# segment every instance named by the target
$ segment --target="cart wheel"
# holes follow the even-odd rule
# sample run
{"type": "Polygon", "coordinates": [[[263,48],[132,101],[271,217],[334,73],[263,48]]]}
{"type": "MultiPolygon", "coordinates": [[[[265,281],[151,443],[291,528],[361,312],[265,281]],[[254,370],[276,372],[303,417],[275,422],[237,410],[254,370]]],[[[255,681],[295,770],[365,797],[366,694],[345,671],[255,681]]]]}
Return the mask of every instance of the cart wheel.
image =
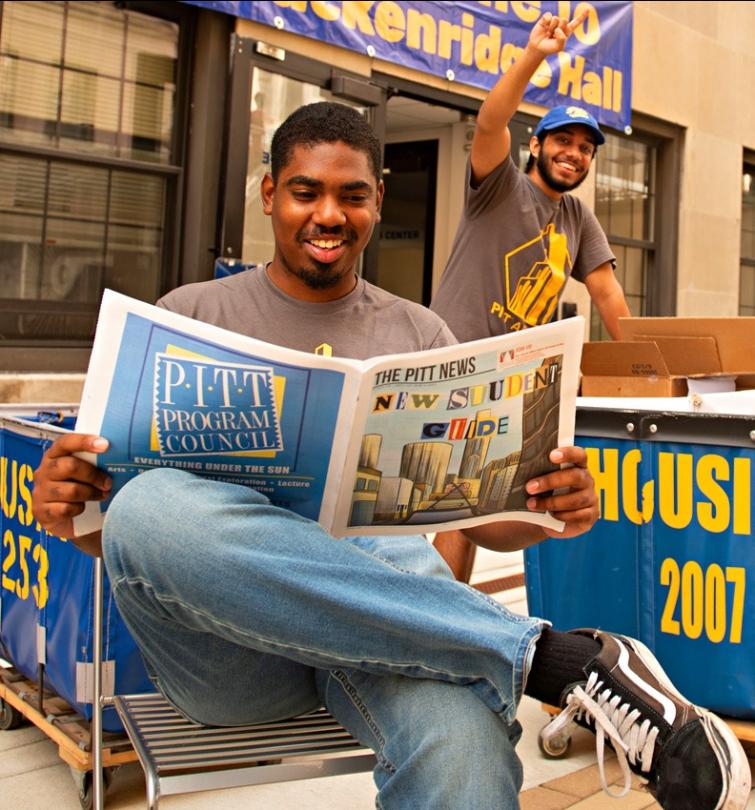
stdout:
{"type": "Polygon", "coordinates": [[[5,731],[15,729],[23,725],[25,718],[15,707],[0,698],[0,730],[5,731]]]}
{"type": "Polygon", "coordinates": [[[86,771],[81,773],[78,783],[78,788],[79,800],[82,810],[92,810],[93,806],[93,780],[91,771],[86,771]]]}
{"type": "Polygon", "coordinates": [[[548,758],[555,759],[561,758],[565,756],[569,750],[572,740],[570,735],[565,733],[552,738],[546,743],[543,738],[542,729],[538,736],[538,745],[539,749],[544,756],[548,758]]]}
{"type": "MultiPolygon", "coordinates": [[[[94,801],[93,796],[93,771],[77,771],[72,768],[72,774],[78,787],[79,800],[82,810],[92,810],[94,801]]],[[[104,792],[106,793],[112,779],[113,768],[103,768],[103,784],[104,792]]]]}

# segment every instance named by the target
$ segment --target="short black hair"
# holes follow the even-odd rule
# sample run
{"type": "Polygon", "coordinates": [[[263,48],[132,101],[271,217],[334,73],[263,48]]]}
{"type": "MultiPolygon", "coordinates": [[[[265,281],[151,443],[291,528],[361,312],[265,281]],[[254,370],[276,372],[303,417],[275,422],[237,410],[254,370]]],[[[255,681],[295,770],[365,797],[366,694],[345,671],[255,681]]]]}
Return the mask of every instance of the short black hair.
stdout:
{"type": "Polygon", "coordinates": [[[355,109],[339,103],[323,101],[303,106],[292,113],[278,128],[273,136],[271,148],[271,172],[274,181],[289,162],[294,148],[300,145],[311,147],[321,143],[343,142],[350,147],[367,155],[371,170],[378,184],[382,178],[382,148],[379,140],[365,118],[355,109]]]}

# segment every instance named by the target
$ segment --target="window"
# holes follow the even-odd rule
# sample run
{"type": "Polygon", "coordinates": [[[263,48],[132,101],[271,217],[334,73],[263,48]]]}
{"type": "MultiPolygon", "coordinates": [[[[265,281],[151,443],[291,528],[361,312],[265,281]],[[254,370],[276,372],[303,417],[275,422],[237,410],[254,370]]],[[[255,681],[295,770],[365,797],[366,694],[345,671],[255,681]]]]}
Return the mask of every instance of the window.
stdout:
{"type": "Polygon", "coordinates": [[[161,290],[166,262],[166,227],[177,169],[173,157],[179,24],[98,2],[9,2],[0,5],[0,333],[9,346],[86,346],[91,342],[101,292],[106,287],[152,302],[161,290]]]}
{"type": "Polygon", "coordinates": [[[742,179],[741,247],[740,270],[739,315],[755,316],[755,162],[744,164],[742,179]]]}
{"type": "MultiPolygon", "coordinates": [[[[596,197],[595,212],[616,257],[616,275],[623,288],[630,311],[635,316],[648,314],[648,280],[654,264],[655,244],[655,179],[656,147],[636,139],[630,139],[607,133],[605,145],[600,147],[595,161],[596,183],[596,197]]],[[[591,318],[591,340],[607,339],[608,334],[593,304],[591,318]]]]}
{"type": "Polygon", "coordinates": [[[4,142],[35,144],[117,157],[168,163],[173,124],[178,35],[175,23],[117,9],[110,4],[86,2],[10,2],[3,3],[0,37],[0,130],[4,142]]]}

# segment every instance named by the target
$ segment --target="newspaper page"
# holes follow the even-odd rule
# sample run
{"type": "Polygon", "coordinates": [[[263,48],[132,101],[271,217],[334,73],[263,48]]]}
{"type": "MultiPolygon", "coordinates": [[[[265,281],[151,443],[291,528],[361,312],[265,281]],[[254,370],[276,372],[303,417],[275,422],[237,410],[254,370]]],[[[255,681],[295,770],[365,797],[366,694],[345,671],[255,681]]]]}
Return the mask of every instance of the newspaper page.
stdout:
{"type": "MultiPolygon", "coordinates": [[[[107,471],[113,480],[113,495],[134,476],[155,467],[171,467],[254,488],[269,497],[271,502],[328,525],[338,490],[327,482],[340,479],[361,375],[361,362],[293,351],[197,321],[107,290],[104,295],[75,431],[100,435],[110,440],[109,450],[102,454],[84,454],[87,460],[107,471]]],[[[88,503],[85,512],[73,521],[77,536],[100,529],[109,501],[88,503]]]]}
{"type": "Polygon", "coordinates": [[[528,521],[558,530],[564,525],[549,514],[527,510],[525,484],[530,478],[556,468],[547,457],[552,448],[573,444],[580,357],[585,319],[577,317],[503,336],[485,339],[440,350],[386,357],[372,361],[363,381],[354,422],[365,427],[352,437],[334,528],[334,534],[399,534],[431,532],[508,519],[528,521]]]}
{"type": "MultiPolygon", "coordinates": [[[[573,443],[576,395],[583,320],[576,318],[518,333],[435,350],[356,361],[315,355],[278,347],[108,291],[104,295],[75,431],[105,436],[111,444],[106,452],[84,456],[112,476],[112,497],[133,477],[154,467],[170,467],[256,489],[277,505],[316,521],[333,534],[401,534],[457,528],[505,518],[526,520],[558,529],[561,524],[550,515],[526,510],[524,484],[529,478],[553,468],[546,456],[556,446],[573,443]]],[[[77,536],[100,529],[110,499],[91,503],[73,523],[77,536]]]]}

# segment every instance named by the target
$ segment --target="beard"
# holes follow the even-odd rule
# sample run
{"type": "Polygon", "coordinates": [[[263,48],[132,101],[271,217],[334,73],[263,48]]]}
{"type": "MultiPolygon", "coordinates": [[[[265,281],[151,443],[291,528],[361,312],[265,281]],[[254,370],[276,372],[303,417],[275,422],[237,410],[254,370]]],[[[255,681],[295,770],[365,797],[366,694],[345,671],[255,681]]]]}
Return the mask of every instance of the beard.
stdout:
{"type": "Polygon", "coordinates": [[[285,256],[280,256],[281,263],[286,272],[300,280],[308,287],[313,290],[325,290],[335,286],[353,271],[353,266],[343,268],[339,271],[334,271],[332,263],[326,263],[311,259],[313,267],[300,266],[288,261],[285,256]]]}
{"type": "Polygon", "coordinates": [[[346,276],[351,272],[351,268],[344,269],[340,272],[327,272],[332,269],[330,264],[318,262],[314,260],[315,269],[301,267],[295,268],[285,265],[288,272],[294,275],[306,284],[310,289],[317,290],[322,290],[331,288],[335,286],[346,276]]]}
{"type": "Polygon", "coordinates": [[[586,178],[588,173],[586,170],[580,177],[569,183],[557,180],[553,175],[550,169],[550,161],[545,158],[544,151],[541,149],[536,161],[536,165],[539,173],[545,184],[554,191],[558,193],[563,193],[575,190],[586,178]]]}

